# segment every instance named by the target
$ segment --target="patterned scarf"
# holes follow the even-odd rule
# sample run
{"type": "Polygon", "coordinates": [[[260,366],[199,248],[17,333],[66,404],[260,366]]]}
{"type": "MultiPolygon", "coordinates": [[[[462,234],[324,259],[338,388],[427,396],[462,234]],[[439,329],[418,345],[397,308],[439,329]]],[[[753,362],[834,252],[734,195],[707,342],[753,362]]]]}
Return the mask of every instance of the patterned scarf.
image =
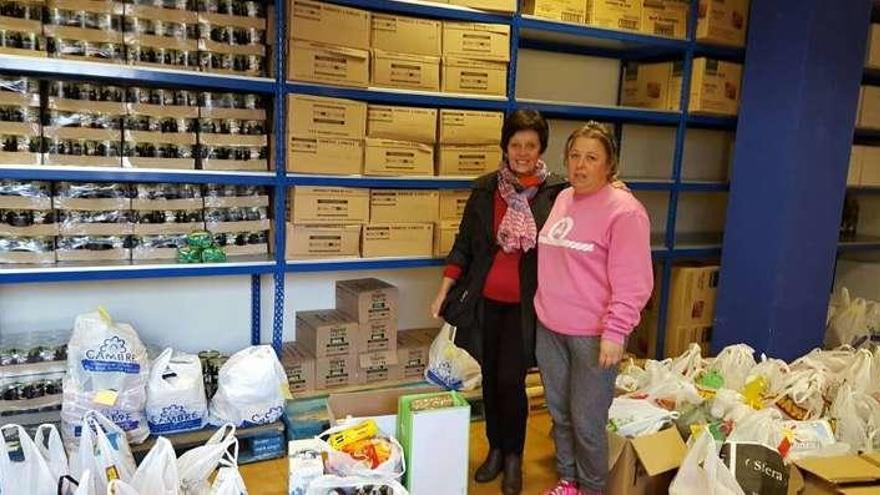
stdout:
{"type": "Polygon", "coordinates": [[[497,233],[497,243],[507,254],[519,250],[526,252],[536,246],[537,232],[536,224],[528,201],[533,198],[546,178],[548,173],[545,163],[539,160],[534,176],[528,187],[524,187],[519,180],[511,170],[506,162],[502,162],[498,175],[498,191],[508,206],[497,233]]]}

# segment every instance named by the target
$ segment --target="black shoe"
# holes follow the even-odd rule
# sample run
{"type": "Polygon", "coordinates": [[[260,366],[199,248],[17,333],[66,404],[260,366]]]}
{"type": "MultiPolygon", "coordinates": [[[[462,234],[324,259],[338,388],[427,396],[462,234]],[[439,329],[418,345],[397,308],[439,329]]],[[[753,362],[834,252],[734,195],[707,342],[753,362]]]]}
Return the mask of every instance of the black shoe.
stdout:
{"type": "Polygon", "coordinates": [[[500,449],[491,449],[488,454],[484,462],[477,469],[474,478],[477,483],[487,483],[498,477],[504,466],[504,457],[500,449]]]}
{"type": "Polygon", "coordinates": [[[519,495],[522,490],[522,463],[520,454],[509,454],[505,457],[502,484],[502,493],[505,495],[519,495]]]}

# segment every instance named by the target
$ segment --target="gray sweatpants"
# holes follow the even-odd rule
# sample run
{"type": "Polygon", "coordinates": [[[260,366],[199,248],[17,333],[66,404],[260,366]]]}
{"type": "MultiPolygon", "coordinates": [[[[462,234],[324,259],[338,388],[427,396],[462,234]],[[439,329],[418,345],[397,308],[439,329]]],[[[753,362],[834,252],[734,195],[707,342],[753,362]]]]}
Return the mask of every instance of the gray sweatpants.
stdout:
{"type": "Polygon", "coordinates": [[[561,479],[578,482],[582,488],[597,491],[604,490],[608,472],[608,449],[606,431],[609,410],[613,397],[617,367],[606,370],[598,366],[600,343],[600,337],[581,337],[559,334],[547,329],[542,323],[538,322],[536,334],[536,355],[542,377],[546,401],[553,420],[553,436],[555,441],[557,470],[561,479]]]}

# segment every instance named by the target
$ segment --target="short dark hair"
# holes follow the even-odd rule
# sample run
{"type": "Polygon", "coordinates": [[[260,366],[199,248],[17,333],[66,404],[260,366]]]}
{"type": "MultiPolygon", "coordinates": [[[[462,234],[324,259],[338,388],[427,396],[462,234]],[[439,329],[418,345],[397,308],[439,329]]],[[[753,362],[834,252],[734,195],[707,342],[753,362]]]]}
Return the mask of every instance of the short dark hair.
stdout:
{"type": "Polygon", "coordinates": [[[544,153],[548,147],[549,131],[549,127],[547,122],[541,113],[535,110],[515,110],[506,117],[502,128],[501,145],[502,152],[506,153],[508,145],[513,135],[520,131],[530,130],[535,131],[538,135],[540,143],[540,153],[544,153]]]}

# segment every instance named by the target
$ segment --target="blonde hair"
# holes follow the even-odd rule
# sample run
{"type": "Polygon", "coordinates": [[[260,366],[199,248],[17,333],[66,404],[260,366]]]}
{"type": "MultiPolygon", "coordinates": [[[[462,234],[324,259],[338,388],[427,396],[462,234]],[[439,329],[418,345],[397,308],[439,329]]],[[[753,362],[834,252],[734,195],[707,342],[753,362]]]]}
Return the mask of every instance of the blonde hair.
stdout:
{"type": "Polygon", "coordinates": [[[572,132],[566,142],[563,160],[566,165],[568,164],[568,155],[575,141],[579,138],[589,138],[598,140],[603,146],[606,152],[609,165],[608,181],[612,181],[617,178],[618,166],[618,158],[617,147],[613,132],[610,126],[593,121],[589,121],[581,127],[572,132]]]}

